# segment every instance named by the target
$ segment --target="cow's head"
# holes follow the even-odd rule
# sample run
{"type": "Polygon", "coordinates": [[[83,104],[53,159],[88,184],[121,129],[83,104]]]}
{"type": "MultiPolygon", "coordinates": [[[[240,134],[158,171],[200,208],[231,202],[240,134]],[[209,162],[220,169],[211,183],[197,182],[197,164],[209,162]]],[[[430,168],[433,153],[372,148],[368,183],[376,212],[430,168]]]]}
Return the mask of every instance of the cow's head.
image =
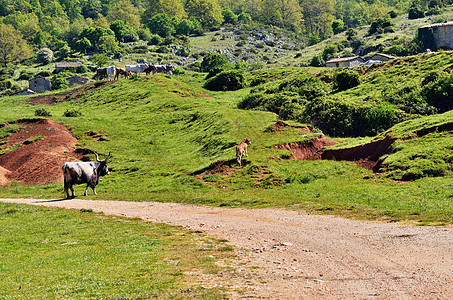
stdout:
{"type": "Polygon", "coordinates": [[[98,175],[100,176],[104,176],[109,174],[109,171],[107,166],[107,162],[110,157],[111,157],[111,155],[110,151],[108,157],[104,160],[100,161],[98,156],[96,152],[93,153],[96,155],[96,161],[100,163],[98,167],[97,166],[98,175]]]}

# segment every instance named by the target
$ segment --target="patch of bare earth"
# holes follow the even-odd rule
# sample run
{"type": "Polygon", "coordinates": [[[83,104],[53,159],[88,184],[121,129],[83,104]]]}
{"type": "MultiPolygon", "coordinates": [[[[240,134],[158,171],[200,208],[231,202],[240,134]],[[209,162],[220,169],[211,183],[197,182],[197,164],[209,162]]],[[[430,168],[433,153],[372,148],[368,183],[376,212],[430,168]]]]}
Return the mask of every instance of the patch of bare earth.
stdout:
{"type": "Polygon", "coordinates": [[[53,105],[57,103],[66,102],[74,100],[81,98],[83,94],[91,90],[100,88],[104,87],[109,84],[111,84],[114,82],[102,81],[88,83],[77,88],[69,90],[64,92],[52,94],[40,95],[34,97],[30,97],[27,101],[30,105],[40,105],[38,104],[47,105],[53,105]]]}
{"type": "MultiPolygon", "coordinates": [[[[67,161],[76,161],[82,158],[82,153],[76,153],[75,150],[77,139],[73,137],[68,128],[49,119],[30,119],[28,120],[20,120],[14,123],[24,128],[0,140],[0,150],[7,150],[6,153],[0,155],[0,185],[4,185],[11,181],[17,181],[23,184],[31,185],[42,184],[50,184],[64,181],[61,166],[67,161]]],[[[9,124],[5,124],[2,126],[9,126],[9,124]]]]}
{"type": "Polygon", "coordinates": [[[115,215],[183,226],[193,233],[204,233],[217,238],[227,239],[231,245],[236,245],[235,258],[218,264],[230,267],[217,274],[203,274],[194,270],[194,274],[188,274],[202,287],[227,287],[231,299],[441,299],[453,299],[453,252],[451,248],[453,241],[453,232],[451,228],[419,227],[402,224],[358,221],[328,216],[310,215],[303,212],[272,209],[242,209],[203,207],[170,203],[75,200],[4,199],[0,201],[79,209],[85,208],[111,215],[115,215]]]}

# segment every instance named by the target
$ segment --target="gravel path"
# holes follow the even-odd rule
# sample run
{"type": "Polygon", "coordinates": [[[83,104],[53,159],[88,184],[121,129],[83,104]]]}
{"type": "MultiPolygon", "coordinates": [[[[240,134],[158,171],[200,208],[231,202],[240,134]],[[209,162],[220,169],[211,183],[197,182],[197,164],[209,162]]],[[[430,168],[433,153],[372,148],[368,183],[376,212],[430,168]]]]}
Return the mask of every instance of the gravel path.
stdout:
{"type": "Polygon", "coordinates": [[[247,294],[231,296],[233,298],[288,299],[453,299],[453,232],[452,228],[418,227],[398,224],[358,221],[329,216],[309,215],[301,212],[272,209],[228,209],[166,203],[78,200],[0,199],[0,201],[78,209],[85,208],[111,215],[142,218],[148,221],[179,225],[217,237],[227,239],[231,245],[238,247],[239,260],[233,272],[221,274],[210,280],[228,285],[231,289],[247,287],[247,294]]]}

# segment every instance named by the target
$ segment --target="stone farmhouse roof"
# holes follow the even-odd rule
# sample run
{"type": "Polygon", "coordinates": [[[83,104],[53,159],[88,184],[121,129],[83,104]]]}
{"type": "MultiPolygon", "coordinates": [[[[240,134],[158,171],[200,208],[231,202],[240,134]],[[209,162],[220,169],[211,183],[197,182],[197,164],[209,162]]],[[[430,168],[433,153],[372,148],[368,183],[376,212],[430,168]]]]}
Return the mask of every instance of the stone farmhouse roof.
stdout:
{"type": "Polygon", "coordinates": [[[430,24],[422,26],[422,28],[427,28],[438,27],[442,27],[453,26],[453,21],[449,21],[451,22],[438,23],[430,24]]]}
{"type": "Polygon", "coordinates": [[[82,65],[82,63],[80,62],[57,62],[56,64],[55,62],[55,67],[58,68],[63,68],[74,67],[78,67],[82,65]]]}
{"type": "Polygon", "coordinates": [[[330,63],[345,62],[352,61],[358,59],[365,61],[365,59],[364,59],[360,56],[355,56],[351,57],[337,58],[335,58],[330,60],[325,63],[330,63]]]}

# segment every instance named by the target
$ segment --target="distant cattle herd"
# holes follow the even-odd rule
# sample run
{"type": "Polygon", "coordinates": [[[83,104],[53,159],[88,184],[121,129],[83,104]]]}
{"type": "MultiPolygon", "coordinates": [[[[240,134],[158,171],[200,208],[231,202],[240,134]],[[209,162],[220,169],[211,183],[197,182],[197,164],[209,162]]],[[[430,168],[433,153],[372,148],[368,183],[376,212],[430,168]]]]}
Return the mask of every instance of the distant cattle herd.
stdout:
{"type": "Polygon", "coordinates": [[[156,65],[150,64],[144,63],[146,64],[127,65],[123,68],[118,67],[114,66],[110,66],[105,68],[97,68],[96,72],[96,76],[97,80],[104,78],[110,81],[117,80],[119,79],[119,75],[123,75],[126,79],[133,73],[137,73],[139,77],[143,71],[146,75],[160,73],[169,74],[171,75],[175,68],[174,66],[170,65],[156,65]]]}

